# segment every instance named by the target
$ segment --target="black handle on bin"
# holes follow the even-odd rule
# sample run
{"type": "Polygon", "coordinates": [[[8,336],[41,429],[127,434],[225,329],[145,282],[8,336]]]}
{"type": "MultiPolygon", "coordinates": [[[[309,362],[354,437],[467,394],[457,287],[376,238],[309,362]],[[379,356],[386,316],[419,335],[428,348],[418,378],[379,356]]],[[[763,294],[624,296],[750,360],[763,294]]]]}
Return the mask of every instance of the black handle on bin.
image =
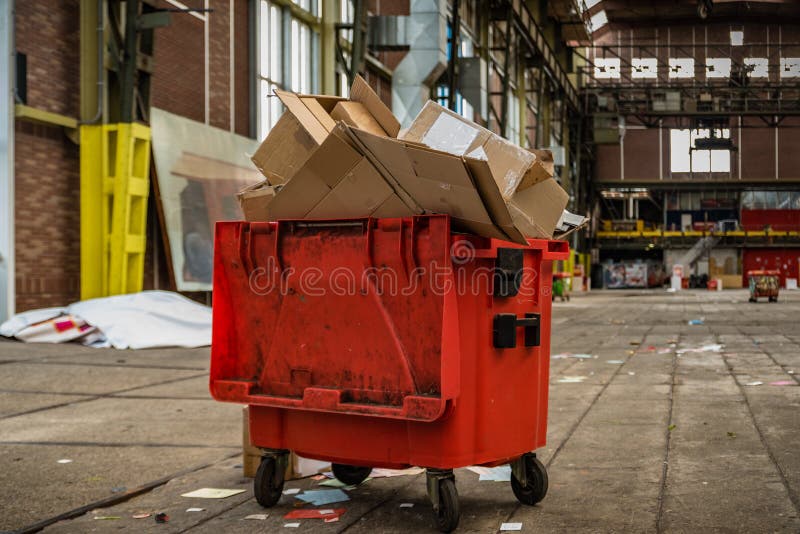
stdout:
{"type": "Polygon", "coordinates": [[[495,348],[516,348],[516,328],[520,327],[524,328],[524,346],[529,347],[540,346],[540,315],[535,313],[526,313],[524,318],[519,318],[514,314],[502,313],[494,315],[493,328],[493,343],[495,348]]]}

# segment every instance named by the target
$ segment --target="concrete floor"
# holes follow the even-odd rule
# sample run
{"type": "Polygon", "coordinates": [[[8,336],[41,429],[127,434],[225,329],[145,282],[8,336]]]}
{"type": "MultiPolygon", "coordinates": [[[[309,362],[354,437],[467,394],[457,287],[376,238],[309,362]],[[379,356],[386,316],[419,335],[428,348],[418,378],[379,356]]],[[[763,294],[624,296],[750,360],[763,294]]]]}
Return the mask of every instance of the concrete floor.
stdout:
{"type": "MultiPolygon", "coordinates": [[[[549,470],[550,494],[535,508],[519,506],[507,483],[479,482],[476,474],[462,469],[456,473],[462,508],[460,532],[496,532],[502,522],[522,522],[524,531],[800,532],[800,386],[800,293],[784,293],[779,304],[748,303],[745,291],[665,293],[654,292],[594,292],[554,306],[553,353],[590,353],[591,359],[560,357],[552,360],[548,446],[538,454],[549,470]],[[680,352],[709,344],[723,344],[722,352],[680,352]],[[703,318],[704,325],[687,325],[688,320],[703,318]]],[[[250,480],[242,478],[240,466],[241,407],[212,402],[207,395],[208,350],[113,351],[65,345],[49,346],[0,342],[0,530],[20,529],[86,505],[87,514],[50,525],[45,532],[263,532],[282,530],[296,499],[285,495],[264,521],[243,521],[246,515],[265,512],[253,501],[250,480]],[[220,500],[187,499],[179,494],[202,487],[243,488],[246,493],[220,500]],[[152,517],[133,519],[137,512],[167,512],[171,520],[157,525],[152,517]],[[102,509],[98,503],[140,491],[139,495],[102,509]],[[204,512],[186,513],[188,507],[204,507],[204,512]],[[117,516],[117,520],[96,520],[96,516],[117,516]]],[[[371,480],[351,492],[345,515],[336,523],[302,519],[299,531],[360,532],[434,532],[423,475],[371,480]]],[[[287,487],[313,488],[318,482],[308,479],[287,483],[287,487]]]]}

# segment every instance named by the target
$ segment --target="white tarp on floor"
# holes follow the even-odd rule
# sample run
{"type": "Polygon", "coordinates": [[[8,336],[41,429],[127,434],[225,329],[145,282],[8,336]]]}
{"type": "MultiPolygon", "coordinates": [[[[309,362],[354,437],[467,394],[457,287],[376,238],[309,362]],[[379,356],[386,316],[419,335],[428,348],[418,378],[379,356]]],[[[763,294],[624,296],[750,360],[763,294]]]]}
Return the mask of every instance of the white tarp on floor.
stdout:
{"type": "Polygon", "coordinates": [[[211,345],[211,308],[192,301],[176,293],[161,291],[145,291],[140,293],[93,299],[74,303],[64,308],[50,308],[25,312],[16,315],[0,326],[0,335],[17,338],[29,342],[56,342],[75,341],[94,346],[112,346],[119,349],[138,349],[173,346],[180,347],[198,347],[211,345]]]}

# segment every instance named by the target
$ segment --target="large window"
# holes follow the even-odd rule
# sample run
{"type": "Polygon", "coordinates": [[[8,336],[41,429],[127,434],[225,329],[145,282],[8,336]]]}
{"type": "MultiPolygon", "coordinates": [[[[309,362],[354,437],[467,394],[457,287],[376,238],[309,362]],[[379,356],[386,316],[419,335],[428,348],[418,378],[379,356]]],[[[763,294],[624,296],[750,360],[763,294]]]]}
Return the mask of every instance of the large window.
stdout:
{"type": "Polygon", "coordinates": [[[259,139],[264,138],[277,121],[282,113],[282,105],[273,93],[275,89],[281,89],[304,93],[311,93],[317,91],[316,68],[318,63],[316,59],[317,37],[308,20],[315,21],[319,8],[318,0],[297,0],[293,2],[307,13],[306,21],[293,16],[291,10],[278,3],[267,0],[260,0],[258,22],[259,47],[257,52],[258,62],[258,99],[257,103],[259,139]]]}
{"type": "MultiPolygon", "coordinates": [[[[696,140],[710,137],[710,129],[697,129],[693,130],[685,129],[673,129],[670,133],[670,157],[672,173],[687,173],[730,172],[730,150],[721,149],[715,150],[700,150],[694,149],[696,140]]],[[[730,138],[730,129],[716,129],[715,138],[730,138]]]]}

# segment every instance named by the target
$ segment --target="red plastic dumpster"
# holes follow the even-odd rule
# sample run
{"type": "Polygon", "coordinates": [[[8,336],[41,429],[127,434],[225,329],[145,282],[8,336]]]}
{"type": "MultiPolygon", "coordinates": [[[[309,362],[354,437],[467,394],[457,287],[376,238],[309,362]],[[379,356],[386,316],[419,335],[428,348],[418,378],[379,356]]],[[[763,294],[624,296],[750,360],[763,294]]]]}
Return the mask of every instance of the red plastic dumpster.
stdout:
{"type": "Polygon", "coordinates": [[[512,489],[521,503],[536,504],[547,492],[547,473],[532,451],[545,445],[548,396],[552,261],[567,258],[569,246],[563,241],[530,240],[528,246],[451,232],[449,216],[434,215],[392,219],[364,219],[337,221],[223,222],[216,224],[210,392],[216,400],[249,404],[251,441],[265,452],[255,483],[256,499],[264,506],[274,505],[280,497],[288,450],[309,458],[332,461],[334,474],[346,484],[361,483],[373,467],[425,466],[438,527],[447,533],[457,526],[459,509],[452,468],[512,463],[512,489]]]}

